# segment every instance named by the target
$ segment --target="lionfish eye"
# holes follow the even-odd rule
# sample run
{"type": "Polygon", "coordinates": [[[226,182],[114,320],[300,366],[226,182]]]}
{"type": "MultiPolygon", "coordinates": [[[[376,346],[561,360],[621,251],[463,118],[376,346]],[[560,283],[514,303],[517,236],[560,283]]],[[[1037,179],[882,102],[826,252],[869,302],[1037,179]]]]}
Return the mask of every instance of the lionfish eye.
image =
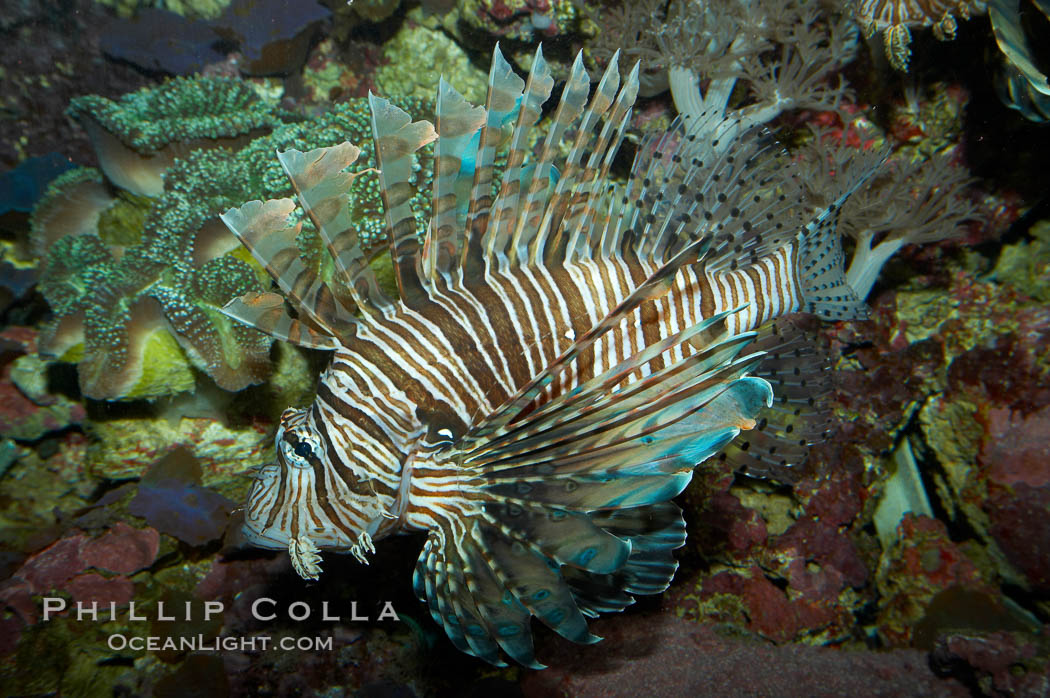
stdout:
{"type": "Polygon", "coordinates": [[[294,453],[298,456],[305,459],[309,457],[312,453],[312,448],[307,442],[303,441],[299,441],[294,448],[294,453]]]}

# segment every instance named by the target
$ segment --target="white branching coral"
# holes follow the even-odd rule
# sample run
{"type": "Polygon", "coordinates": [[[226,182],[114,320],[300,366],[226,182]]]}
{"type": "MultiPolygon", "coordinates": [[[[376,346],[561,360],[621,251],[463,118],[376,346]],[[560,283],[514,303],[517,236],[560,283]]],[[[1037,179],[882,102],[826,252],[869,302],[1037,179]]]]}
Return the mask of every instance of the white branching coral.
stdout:
{"type": "MultiPolygon", "coordinates": [[[[664,70],[687,137],[714,153],[743,131],[771,123],[788,111],[804,109],[837,111],[848,122],[843,105],[853,99],[840,70],[855,57],[860,32],[849,9],[868,11],[865,27],[886,28],[888,1],[840,3],[842,12],[827,9],[833,4],[814,0],[724,0],[718,3],[694,0],[638,0],[593,17],[604,29],[593,50],[599,58],[615,45],[624,47],[623,54],[664,70]]],[[[901,154],[886,159],[888,153],[860,153],[857,149],[831,140],[818,130],[810,146],[802,149],[800,177],[815,206],[824,208],[855,187],[874,169],[878,173],[853,194],[841,211],[839,230],[857,242],[845,280],[860,299],[867,297],[885,261],[907,244],[928,242],[953,236],[964,221],[974,217],[975,207],[964,193],[971,181],[965,168],[951,164],[949,154],[938,154],[927,160],[910,161],[901,154]]],[[[967,17],[967,9],[983,10],[983,3],[905,0],[939,12],[944,39],[954,32],[951,12],[967,17]]],[[[921,21],[903,18],[901,27],[921,21]]],[[[649,74],[654,89],[658,86],[655,72],[649,74]]]]}
{"type": "Polygon", "coordinates": [[[868,188],[851,198],[843,210],[840,229],[856,241],[856,248],[847,271],[847,282],[862,299],[869,294],[881,269],[889,258],[906,245],[928,243],[953,237],[959,233],[963,222],[976,218],[976,206],[964,192],[973,181],[965,167],[951,164],[951,155],[940,153],[925,161],[890,160],[868,188]]]}
{"type": "MultiPolygon", "coordinates": [[[[847,283],[862,300],[869,294],[883,266],[896,253],[908,244],[921,244],[947,239],[960,233],[963,222],[977,218],[977,207],[966,191],[973,181],[965,167],[953,163],[953,154],[949,151],[935,154],[930,159],[909,159],[901,153],[893,155],[880,166],[876,175],[844,204],[840,213],[839,230],[855,241],[856,246],[846,274],[847,283]]],[[[800,151],[804,185],[817,206],[824,205],[828,193],[842,188],[834,183],[847,172],[858,167],[858,150],[835,140],[824,130],[813,129],[813,140],[800,151]]],[[[869,162],[886,157],[887,152],[871,152],[866,158],[869,162]]]]}
{"type": "MultiPolygon", "coordinates": [[[[689,133],[708,139],[730,137],[731,133],[715,133],[711,130],[729,116],[738,132],[770,121],[786,111],[799,108],[836,109],[848,91],[835,74],[853,58],[857,43],[857,30],[848,17],[828,15],[816,0],[759,1],[735,0],[713,3],[696,0],[640,0],[595,18],[604,29],[593,50],[600,58],[613,45],[623,46],[625,56],[641,58],[646,65],[665,69],[676,107],[686,120],[689,133]]],[[[656,74],[650,71],[650,83],[654,90],[660,86],[656,74]]]]}

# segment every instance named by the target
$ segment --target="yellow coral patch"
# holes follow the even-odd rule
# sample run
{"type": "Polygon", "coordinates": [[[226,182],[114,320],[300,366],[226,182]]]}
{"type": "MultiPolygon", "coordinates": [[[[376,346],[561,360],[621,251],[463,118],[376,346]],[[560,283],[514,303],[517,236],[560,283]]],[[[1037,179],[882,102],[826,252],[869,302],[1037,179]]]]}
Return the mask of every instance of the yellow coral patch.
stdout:
{"type": "Polygon", "coordinates": [[[72,346],[66,351],[58,357],[58,361],[62,362],[75,364],[80,362],[83,358],[84,354],[84,343],[80,342],[72,346]]]}
{"type": "Polygon", "coordinates": [[[259,263],[243,245],[239,245],[227,254],[248,264],[255,273],[260,283],[265,288],[269,288],[271,280],[269,275],[259,263]]]}
{"type": "Polygon", "coordinates": [[[185,354],[173,336],[165,329],[157,329],[151,333],[145,344],[142,374],[125,397],[130,399],[159,397],[192,390],[195,384],[194,376],[185,354]]]}

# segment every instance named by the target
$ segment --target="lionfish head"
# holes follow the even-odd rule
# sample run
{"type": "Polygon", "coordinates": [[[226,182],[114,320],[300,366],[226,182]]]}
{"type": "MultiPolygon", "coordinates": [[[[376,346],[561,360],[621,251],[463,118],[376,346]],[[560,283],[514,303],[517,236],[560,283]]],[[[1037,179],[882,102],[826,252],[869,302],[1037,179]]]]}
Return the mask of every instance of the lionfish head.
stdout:
{"type": "Polygon", "coordinates": [[[288,409],[282,416],[275,440],[277,463],[264,466],[257,471],[245,510],[243,533],[248,543],[259,547],[288,550],[296,571],[305,578],[316,579],[320,572],[320,549],[327,549],[349,552],[366,564],[365,552],[374,552],[371,536],[384,514],[373,491],[351,497],[343,490],[330,497],[329,491],[338,475],[329,459],[326,441],[321,432],[313,426],[309,410],[288,409]]]}

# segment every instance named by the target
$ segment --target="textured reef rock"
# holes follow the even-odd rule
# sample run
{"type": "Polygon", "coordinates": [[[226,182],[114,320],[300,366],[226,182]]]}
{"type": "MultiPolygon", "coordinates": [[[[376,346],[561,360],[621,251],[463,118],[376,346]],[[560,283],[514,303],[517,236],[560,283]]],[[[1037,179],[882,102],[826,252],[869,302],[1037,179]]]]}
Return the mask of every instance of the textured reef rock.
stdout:
{"type": "Polygon", "coordinates": [[[884,641],[891,646],[909,646],[916,628],[927,612],[936,594],[947,589],[971,589],[996,594],[994,587],[984,579],[976,564],[968,557],[963,549],[948,538],[945,525],[938,520],[906,514],[898,529],[899,539],[893,548],[886,550],[876,580],[880,593],[880,612],[879,632],[884,641]]]}
{"type": "Polygon", "coordinates": [[[81,422],[85,416],[83,406],[62,395],[56,395],[49,392],[47,384],[48,363],[40,358],[36,352],[37,333],[27,328],[9,328],[0,334],[0,436],[25,441],[34,441],[47,434],[81,422]]]}
{"type": "Polygon", "coordinates": [[[552,638],[548,652],[538,655],[553,665],[547,671],[530,673],[521,684],[526,696],[568,695],[575,696],[644,695],[759,695],[784,693],[793,695],[966,696],[970,694],[962,685],[939,680],[929,667],[924,653],[912,650],[872,653],[799,646],[778,646],[719,633],[714,626],[696,624],[666,615],[634,614],[630,624],[599,620],[594,623],[595,632],[606,638],[600,645],[579,647],[552,638]]]}
{"type": "Polygon", "coordinates": [[[1033,697],[1045,694],[1047,684],[1050,680],[1050,640],[1045,633],[1040,639],[1024,634],[1001,631],[980,633],[949,633],[941,637],[931,655],[931,666],[942,675],[952,675],[965,682],[975,693],[991,696],[1033,697]]]}
{"type": "Polygon", "coordinates": [[[155,529],[137,529],[119,521],[105,533],[94,538],[78,531],[74,531],[30,557],[0,586],[0,604],[14,614],[5,619],[5,625],[12,634],[0,649],[0,655],[9,652],[24,628],[41,622],[40,612],[34,596],[60,594],[89,606],[94,602],[105,608],[111,603],[122,605],[132,601],[135,586],[129,577],[152,564],[159,552],[160,536],[155,529]]]}
{"type": "Polygon", "coordinates": [[[129,513],[142,518],[158,530],[191,545],[201,545],[220,538],[225,531],[234,502],[200,485],[202,473],[201,467],[189,452],[181,449],[166,456],[151,467],[140,479],[136,496],[128,504],[129,513]]]}
{"type": "Polygon", "coordinates": [[[75,163],[92,163],[92,155],[86,134],[62,115],[71,99],[88,92],[113,97],[129,92],[148,82],[131,67],[106,60],[98,48],[99,33],[106,20],[106,10],[94,0],[71,0],[67,2],[6,2],[0,25],[0,71],[6,87],[0,97],[0,108],[6,116],[0,122],[0,168],[13,168],[27,158],[56,152],[75,163]]]}
{"type": "Polygon", "coordinates": [[[189,9],[170,5],[165,9],[146,7],[111,20],[104,25],[102,47],[106,54],[149,70],[185,76],[203,70],[211,64],[223,61],[226,55],[217,48],[224,42],[237,51],[237,68],[247,75],[287,75],[301,67],[320,22],[331,16],[326,8],[309,0],[293,3],[282,0],[235,0],[218,6],[189,9]]]}

